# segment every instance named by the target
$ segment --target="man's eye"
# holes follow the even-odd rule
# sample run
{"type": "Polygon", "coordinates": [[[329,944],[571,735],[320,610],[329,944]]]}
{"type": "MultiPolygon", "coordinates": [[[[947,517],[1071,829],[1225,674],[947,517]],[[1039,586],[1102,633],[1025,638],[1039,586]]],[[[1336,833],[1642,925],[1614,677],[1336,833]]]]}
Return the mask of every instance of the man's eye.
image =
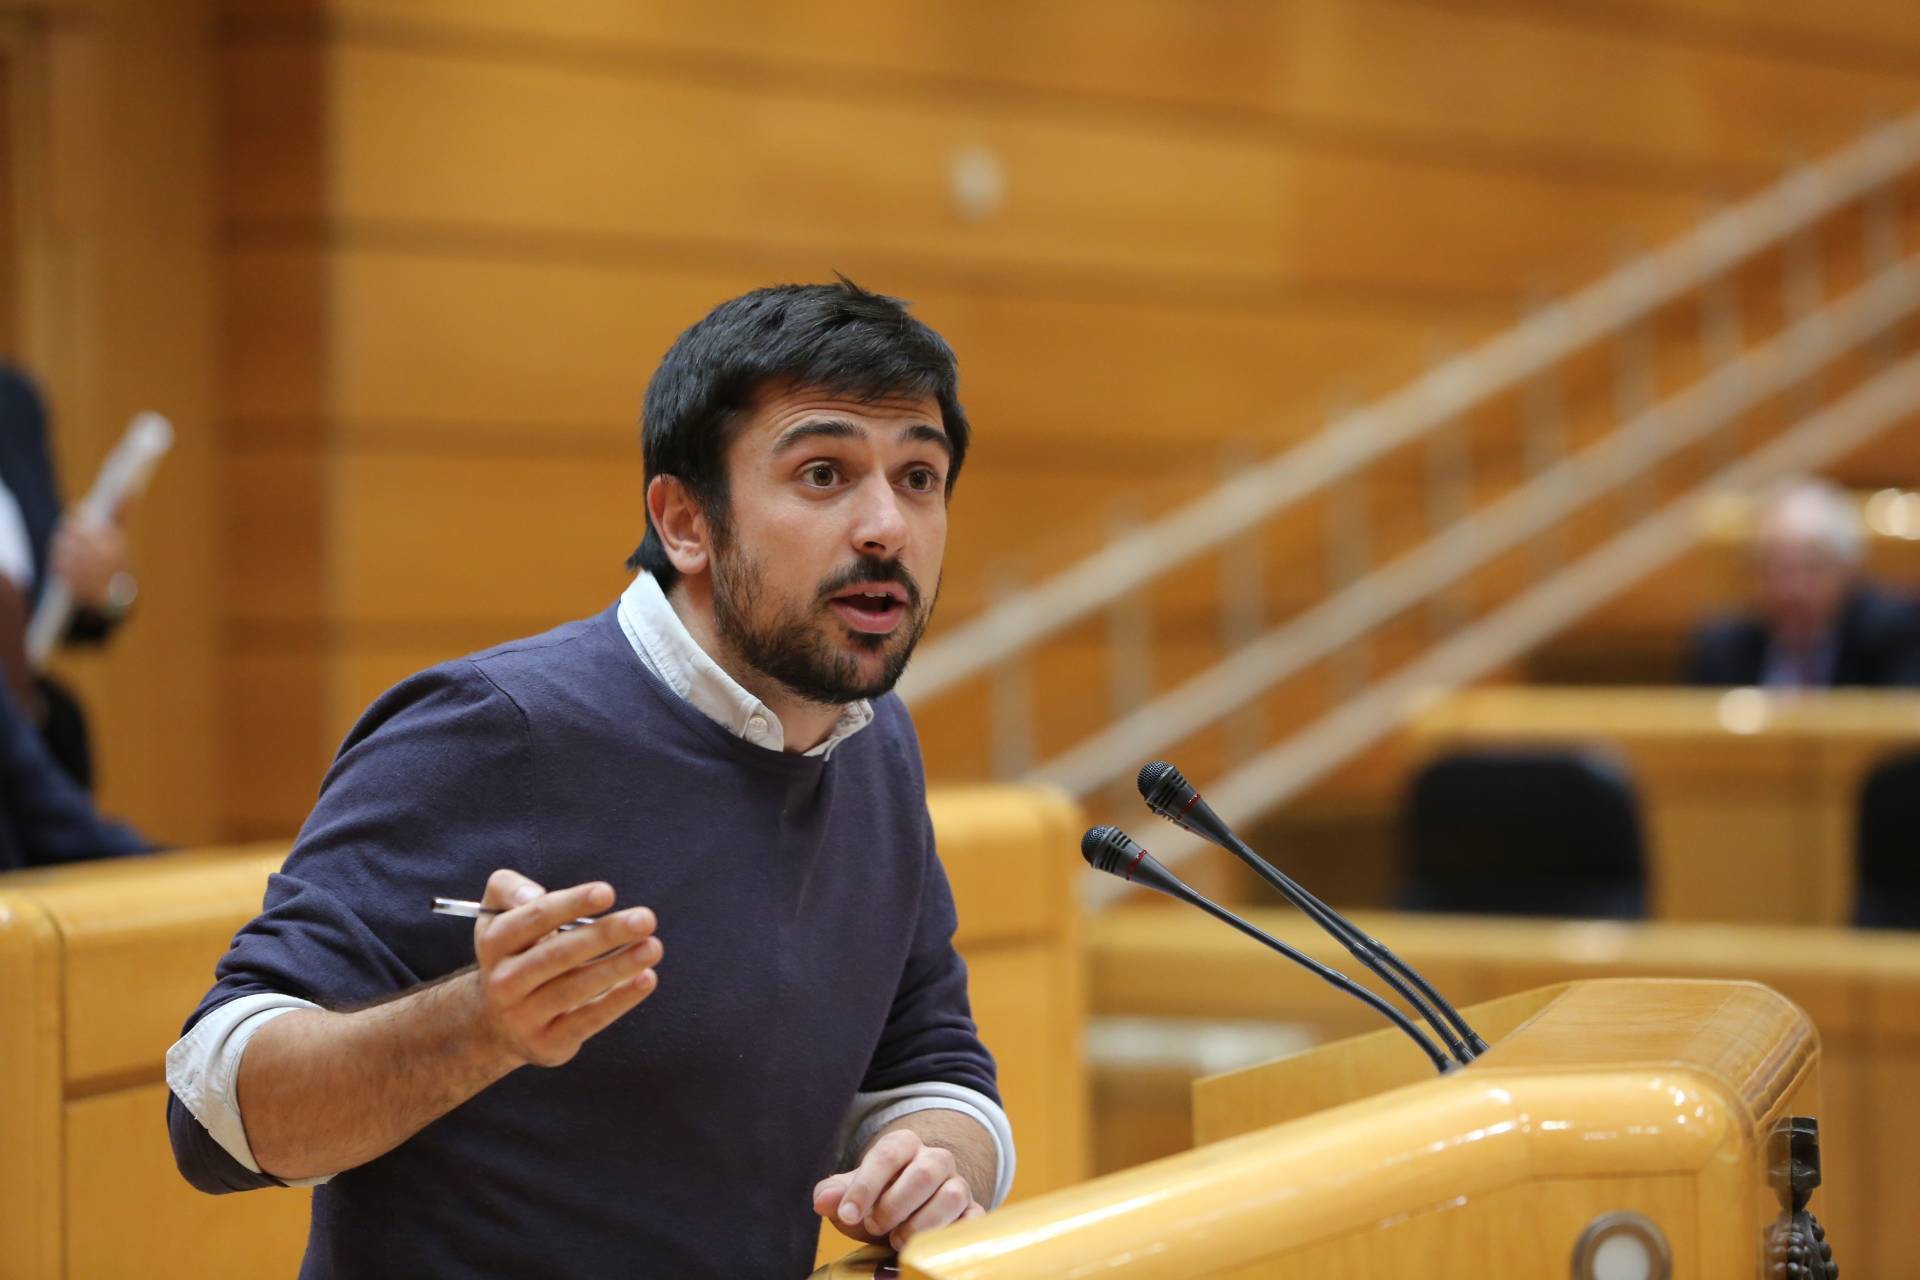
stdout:
{"type": "Polygon", "coordinates": [[[830,486],[836,478],[836,471],[831,465],[823,463],[815,463],[804,469],[803,474],[808,483],[821,487],[830,486]]]}
{"type": "Polygon", "coordinates": [[[936,487],[937,477],[931,469],[921,468],[908,473],[907,482],[910,489],[921,492],[928,491],[936,487]]]}

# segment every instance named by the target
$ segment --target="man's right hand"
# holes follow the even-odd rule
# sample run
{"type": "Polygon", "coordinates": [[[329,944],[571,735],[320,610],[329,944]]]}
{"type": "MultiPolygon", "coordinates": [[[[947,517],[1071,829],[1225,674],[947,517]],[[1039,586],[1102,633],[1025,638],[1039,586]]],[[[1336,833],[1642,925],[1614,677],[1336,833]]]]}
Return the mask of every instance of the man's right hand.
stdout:
{"type": "Polygon", "coordinates": [[[286,1181],[328,1176],[379,1157],[507,1074],[528,1062],[554,1067],[572,1059],[582,1043],[653,993],[662,950],[653,913],[642,906],[603,917],[586,927],[559,933],[559,924],[612,907],[613,891],[603,882],[548,893],[518,873],[502,870],[490,877],[484,904],[501,910],[475,923],[476,969],[354,1012],[298,1009],[263,1024],[248,1043],[237,1074],[236,1098],[257,1167],[286,1181]]]}
{"type": "Polygon", "coordinates": [[[570,1061],[585,1041],[646,999],[657,987],[655,968],[664,953],[651,909],[634,907],[562,933],[560,924],[609,909],[614,900],[613,889],[602,881],[549,892],[515,871],[502,869],[490,876],[482,904],[501,913],[476,920],[474,939],[484,1015],[489,1031],[508,1053],[522,1062],[554,1067],[570,1061]]]}

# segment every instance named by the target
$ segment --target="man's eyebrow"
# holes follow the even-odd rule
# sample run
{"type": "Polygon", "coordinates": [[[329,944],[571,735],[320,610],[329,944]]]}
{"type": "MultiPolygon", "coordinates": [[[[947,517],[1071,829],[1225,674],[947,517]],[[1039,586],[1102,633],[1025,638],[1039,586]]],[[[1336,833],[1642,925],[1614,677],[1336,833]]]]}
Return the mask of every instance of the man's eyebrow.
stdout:
{"type": "Polygon", "coordinates": [[[942,429],[923,423],[908,427],[905,433],[907,440],[931,443],[941,448],[950,459],[953,453],[953,448],[950,438],[942,429]]]}
{"type": "MultiPolygon", "coordinates": [[[[809,439],[865,439],[866,430],[857,424],[843,419],[812,419],[797,424],[785,430],[777,439],[771,451],[776,456],[809,439]]],[[[942,429],[925,423],[918,423],[904,429],[906,440],[935,444],[951,458],[953,451],[951,440],[942,429]]]]}
{"type": "Polygon", "coordinates": [[[853,422],[839,419],[816,419],[801,422],[785,430],[776,441],[771,452],[777,455],[806,440],[824,438],[860,439],[865,437],[865,431],[853,422]]]}

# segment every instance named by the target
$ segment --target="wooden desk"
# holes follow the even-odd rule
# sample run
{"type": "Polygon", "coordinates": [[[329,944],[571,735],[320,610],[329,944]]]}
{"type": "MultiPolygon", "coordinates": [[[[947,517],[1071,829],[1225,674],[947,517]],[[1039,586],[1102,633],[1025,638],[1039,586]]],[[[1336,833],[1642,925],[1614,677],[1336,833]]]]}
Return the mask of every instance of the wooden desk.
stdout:
{"type": "Polygon", "coordinates": [[[1581,742],[1611,748],[1624,759],[1639,790],[1648,844],[1653,914],[1657,919],[1841,925],[1851,917],[1855,881],[1853,839],[1859,788],[1866,772],[1885,755],[1920,746],[1920,692],[1846,691],[1781,697],[1750,689],[1728,691],[1488,687],[1451,694],[1419,714],[1409,733],[1410,753],[1416,763],[1446,750],[1581,742]]]}
{"type": "MultiPolygon", "coordinates": [[[[1846,1243],[1842,1273],[1892,1280],[1920,1280],[1920,1257],[1910,1247],[1911,1202],[1920,1189],[1913,1153],[1920,1150],[1920,935],[1876,934],[1837,929],[1700,924],[1582,923],[1364,914],[1355,919],[1462,1006],[1569,979],[1653,976],[1756,980],[1785,995],[1811,1016],[1821,1040],[1824,1105],[1822,1124],[1826,1183],[1818,1213],[1846,1243]]],[[[1295,1024],[1322,1041],[1355,1034],[1376,1025],[1371,1011],[1204,917],[1177,909],[1149,906],[1108,910],[1087,925],[1093,1013],[1163,1019],[1194,1034],[1225,1019],[1295,1024]]],[[[1244,912],[1256,924],[1378,989],[1339,948],[1289,907],[1244,912]]],[[[1158,1107],[1186,1112],[1186,1085],[1161,1079],[1158,1107]]],[[[1136,1084],[1126,1095],[1133,1111],[1149,1107],[1148,1090],[1136,1084]]]]}
{"type": "Polygon", "coordinates": [[[1206,1145],[914,1239],[901,1254],[906,1280],[1041,1280],[1096,1275],[1113,1280],[1428,1277],[1438,1280],[1564,1276],[1582,1238],[1624,1213],[1648,1223],[1679,1276],[1695,1280],[1749,1280],[1763,1274],[1768,1234],[1782,1214],[1771,1176],[1771,1137],[1785,1117],[1822,1115],[1818,1040],[1804,1014],[1779,994],[1753,983],[1627,980],[1572,983],[1521,993],[1471,1010],[1494,1049],[1469,1067],[1439,1076],[1390,1029],[1195,1086],[1196,1121],[1206,1145]]]}
{"type": "MultiPolygon", "coordinates": [[[[0,1057],[0,1259],[0,1277],[189,1277],[293,1274],[304,1245],[308,1214],[304,1190],[210,1197],[191,1190],[174,1168],[164,1126],[164,1053],[212,980],[213,965],[239,927],[257,912],[266,878],[284,859],[285,845],[256,845],[0,875],[0,1005],[6,1046],[0,1057]]],[[[961,920],[956,942],[968,963],[975,1018],[1000,1064],[1003,1098],[1020,1140],[1020,1192],[1030,1194],[1077,1182],[1087,1175],[1086,1085],[1078,1044],[1084,1001],[1073,851],[1083,819],[1059,793],[1031,788],[935,789],[928,802],[961,920]]],[[[846,1254],[848,1243],[834,1232],[828,1255],[846,1254]]]]}

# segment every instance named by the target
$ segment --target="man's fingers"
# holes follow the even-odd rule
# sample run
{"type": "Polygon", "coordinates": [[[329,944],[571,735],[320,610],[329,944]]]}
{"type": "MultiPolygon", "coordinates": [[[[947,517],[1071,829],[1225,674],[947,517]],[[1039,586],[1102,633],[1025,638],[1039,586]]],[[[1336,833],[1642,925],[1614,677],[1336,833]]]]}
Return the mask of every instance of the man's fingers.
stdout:
{"type": "Polygon", "coordinates": [[[564,1053],[563,1062],[584,1042],[642,1002],[657,988],[658,980],[653,969],[647,969],[597,998],[549,1024],[543,1038],[564,1053]]]}
{"type": "Polygon", "coordinates": [[[546,891],[543,887],[527,877],[511,869],[498,869],[489,876],[481,905],[502,911],[531,901],[546,891]]]}
{"type": "Polygon", "coordinates": [[[972,1196],[964,1180],[956,1175],[947,1179],[926,1200],[918,1210],[889,1234],[889,1243],[896,1249],[901,1248],[916,1235],[961,1220],[973,1204],[972,1196]]]}
{"type": "MultiPolygon", "coordinates": [[[[638,907],[602,917],[595,923],[565,932],[555,932],[545,936],[523,952],[496,960],[492,976],[503,999],[514,1002],[530,999],[541,987],[614,952],[651,938],[657,921],[650,909],[638,907]]],[[[555,1016],[566,1009],[556,1008],[552,1012],[555,1016]]]]}
{"type": "Polygon", "coordinates": [[[618,984],[654,967],[662,957],[664,944],[657,938],[648,938],[600,958],[565,971],[530,993],[524,1001],[529,1016],[538,1024],[548,1022],[586,1004],[618,984]]]}
{"type": "MultiPolygon", "coordinates": [[[[952,1153],[941,1147],[922,1145],[918,1153],[884,1190],[876,1203],[869,1209],[863,1225],[875,1237],[887,1235],[904,1223],[927,1203],[957,1171],[952,1153]]],[[[963,1204],[956,1207],[956,1213],[965,1208],[963,1204]]]]}
{"type": "MultiPolygon", "coordinates": [[[[544,887],[514,870],[502,868],[495,871],[489,876],[481,902],[482,906],[496,912],[504,912],[517,905],[532,901],[545,892],[544,887]]],[[[492,926],[497,922],[494,917],[483,914],[474,920],[473,931],[476,958],[490,960],[497,952],[496,948],[487,946],[485,941],[492,926]]]]}
{"type": "Polygon", "coordinates": [[[837,1213],[851,1179],[850,1173],[840,1173],[827,1178],[816,1186],[813,1197],[813,1206],[816,1213],[829,1222],[845,1237],[867,1244],[879,1243],[879,1239],[867,1233],[860,1225],[850,1225],[840,1221],[837,1213]]]}
{"type": "Polygon", "coordinates": [[[909,1132],[897,1131],[883,1136],[871,1146],[858,1167],[853,1171],[838,1214],[840,1221],[850,1226],[861,1223],[899,1172],[909,1164],[921,1148],[919,1138],[909,1132]]]}
{"type": "MultiPolygon", "coordinates": [[[[526,950],[561,924],[578,917],[599,913],[612,905],[614,898],[612,888],[603,881],[584,884],[541,894],[494,917],[480,935],[489,960],[516,954],[526,950]]],[[[516,897],[525,899],[525,885],[513,890],[516,897]]]]}
{"type": "Polygon", "coordinates": [[[838,1206],[844,1194],[848,1180],[846,1174],[834,1174],[818,1183],[813,1192],[812,1203],[816,1213],[824,1217],[830,1217],[838,1206]]]}

